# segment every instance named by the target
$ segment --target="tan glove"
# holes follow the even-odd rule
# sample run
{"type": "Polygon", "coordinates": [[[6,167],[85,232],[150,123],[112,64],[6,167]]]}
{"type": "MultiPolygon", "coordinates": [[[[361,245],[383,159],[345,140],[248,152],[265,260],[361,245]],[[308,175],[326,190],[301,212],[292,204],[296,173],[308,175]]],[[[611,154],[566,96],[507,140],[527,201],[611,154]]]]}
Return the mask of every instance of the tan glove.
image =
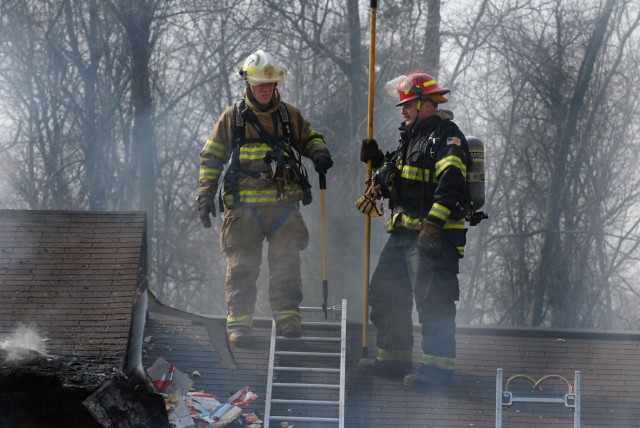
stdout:
{"type": "Polygon", "coordinates": [[[428,221],[421,227],[418,238],[418,245],[422,255],[432,258],[437,258],[442,255],[443,249],[441,238],[441,227],[435,223],[428,221]]]}
{"type": "Polygon", "coordinates": [[[373,176],[367,181],[368,183],[367,188],[363,195],[354,204],[359,211],[366,215],[373,217],[379,217],[383,215],[383,207],[379,196],[380,185],[376,184],[373,176]]]}

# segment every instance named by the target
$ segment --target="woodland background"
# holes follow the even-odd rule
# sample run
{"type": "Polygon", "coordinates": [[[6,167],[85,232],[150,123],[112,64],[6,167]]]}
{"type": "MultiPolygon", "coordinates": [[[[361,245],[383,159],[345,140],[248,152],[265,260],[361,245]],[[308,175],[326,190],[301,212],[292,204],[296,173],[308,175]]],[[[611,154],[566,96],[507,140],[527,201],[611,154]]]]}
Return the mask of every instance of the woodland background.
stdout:
{"type": "MultiPolygon", "coordinates": [[[[148,222],[150,287],[166,304],[203,314],[224,314],[225,259],[217,244],[221,215],[207,231],[200,225],[195,200],[200,149],[219,114],[242,95],[244,86],[237,73],[247,55],[265,48],[289,69],[290,82],[281,88],[284,99],[298,106],[316,129],[324,134],[336,163],[327,176],[327,235],[329,306],[347,297],[351,319],[360,320],[363,303],[365,219],[352,205],[364,190],[365,167],[358,159],[360,140],[366,138],[370,2],[347,0],[0,0],[0,209],[109,210],[146,210],[148,222]]],[[[639,129],[640,121],[640,4],[631,0],[394,0],[380,0],[376,15],[374,136],[387,151],[396,146],[401,115],[384,89],[384,82],[413,70],[431,71],[451,93],[448,105],[466,135],[480,137],[486,146],[487,200],[484,209],[491,218],[470,229],[460,277],[462,295],[459,304],[459,323],[635,330],[639,327],[640,282],[637,269],[640,219],[639,129]]],[[[303,208],[312,241],[303,255],[304,306],[321,306],[322,262],[320,195],[311,163],[307,162],[314,188],[314,204],[303,208]]],[[[386,238],[382,219],[372,219],[371,270],[386,238]]],[[[263,268],[256,316],[270,316],[263,268]]]]}

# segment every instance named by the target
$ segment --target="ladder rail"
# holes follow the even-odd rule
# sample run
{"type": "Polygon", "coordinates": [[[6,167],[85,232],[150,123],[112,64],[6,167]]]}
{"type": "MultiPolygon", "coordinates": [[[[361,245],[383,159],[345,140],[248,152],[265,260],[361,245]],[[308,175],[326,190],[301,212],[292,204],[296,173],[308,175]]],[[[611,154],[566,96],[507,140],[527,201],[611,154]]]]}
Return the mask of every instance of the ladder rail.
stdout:
{"type": "Polygon", "coordinates": [[[269,428],[269,422],[270,418],[272,397],[273,379],[273,369],[275,361],[276,335],[276,330],[275,321],[272,321],[271,339],[270,343],[269,362],[269,366],[267,382],[265,402],[264,428],[269,428]]]}
{"type": "Polygon", "coordinates": [[[345,401],[346,385],[346,352],[347,320],[347,312],[346,299],[342,299],[341,326],[341,338],[340,351],[341,355],[340,360],[340,383],[339,402],[340,400],[339,409],[339,428],[344,428],[345,401]]]}

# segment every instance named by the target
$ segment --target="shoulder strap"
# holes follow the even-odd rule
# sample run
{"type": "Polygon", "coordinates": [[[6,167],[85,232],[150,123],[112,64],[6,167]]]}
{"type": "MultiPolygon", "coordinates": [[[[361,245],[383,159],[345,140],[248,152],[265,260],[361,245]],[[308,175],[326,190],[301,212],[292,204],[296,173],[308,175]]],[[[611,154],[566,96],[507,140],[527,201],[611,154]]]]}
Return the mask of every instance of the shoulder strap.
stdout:
{"type": "Polygon", "coordinates": [[[291,131],[289,114],[286,106],[284,102],[280,102],[279,106],[279,110],[282,123],[284,132],[284,140],[288,143],[290,143],[291,137],[291,131]]]}
{"type": "MultiPolygon", "coordinates": [[[[256,129],[262,140],[263,140],[273,147],[277,142],[277,136],[275,139],[267,134],[264,128],[255,115],[255,113],[249,109],[245,108],[244,100],[241,100],[236,106],[234,114],[235,116],[234,123],[235,121],[236,135],[235,140],[240,145],[245,144],[244,127],[244,119],[247,119],[256,129]]],[[[278,107],[284,131],[283,139],[286,143],[290,143],[291,132],[289,115],[286,106],[281,102],[278,107]]]]}
{"type": "Polygon", "coordinates": [[[234,146],[238,147],[243,145],[245,142],[245,132],[244,121],[242,113],[245,108],[245,103],[244,99],[237,101],[234,105],[234,146]]]}

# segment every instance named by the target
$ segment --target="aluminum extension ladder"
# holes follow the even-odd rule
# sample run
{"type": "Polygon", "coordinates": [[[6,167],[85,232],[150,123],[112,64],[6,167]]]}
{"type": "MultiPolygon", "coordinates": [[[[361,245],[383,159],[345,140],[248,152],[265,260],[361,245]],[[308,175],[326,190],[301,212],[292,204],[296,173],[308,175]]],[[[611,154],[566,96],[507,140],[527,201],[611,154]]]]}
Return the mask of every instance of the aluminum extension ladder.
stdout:
{"type": "MultiPolygon", "coordinates": [[[[307,423],[315,425],[344,427],[345,394],[346,338],[346,326],[347,314],[346,299],[342,299],[342,305],[326,309],[334,314],[333,321],[307,321],[302,322],[303,336],[294,339],[276,335],[275,320],[272,325],[268,375],[265,403],[264,428],[269,428],[271,422],[288,422],[297,427],[308,426],[307,423]]],[[[301,309],[304,319],[306,311],[323,312],[323,308],[306,307],[301,309]]]]}
{"type": "Polygon", "coordinates": [[[514,402],[554,403],[563,404],[567,407],[574,410],[574,428],[580,428],[580,423],[581,401],[580,371],[575,371],[573,387],[564,377],[557,375],[549,375],[543,377],[537,381],[526,375],[519,375],[511,376],[503,388],[503,370],[498,367],[496,379],[496,428],[502,428],[502,414],[504,406],[509,406],[514,402]],[[560,379],[567,385],[568,391],[563,398],[559,397],[551,397],[531,396],[515,397],[509,390],[509,384],[516,379],[523,379],[527,380],[533,384],[533,389],[541,389],[540,385],[547,380],[552,379],[560,379]]]}

